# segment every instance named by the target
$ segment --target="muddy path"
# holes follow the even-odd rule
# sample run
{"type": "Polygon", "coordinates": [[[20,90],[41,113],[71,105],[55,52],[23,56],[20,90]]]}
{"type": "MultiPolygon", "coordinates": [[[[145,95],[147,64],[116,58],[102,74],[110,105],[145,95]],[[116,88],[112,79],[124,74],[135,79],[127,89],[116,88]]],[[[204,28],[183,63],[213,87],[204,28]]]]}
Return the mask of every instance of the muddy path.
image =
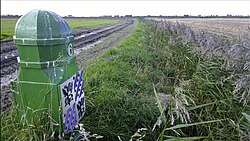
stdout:
{"type": "MultiPolygon", "coordinates": [[[[131,31],[134,26],[134,21],[130,20],[125,20],[117,23],[113,24],[104,25],[92,28],[79,28],[73,29],[72,33],[75,37],[74,45],[76,56],[76,61],[77,65],[81,68],[90,60],[94,58],[103,51],[108,48],[115,45],[131,32],[131,31]]],[[[11,80],[14,80],[17,76],[17,71],[18,65],[17,61],[18,53],[13,41],[9,40],[5,41],[1,41],[1,112],[11,108],[12,103],[11,88],[10,84],[11,80]]]]}

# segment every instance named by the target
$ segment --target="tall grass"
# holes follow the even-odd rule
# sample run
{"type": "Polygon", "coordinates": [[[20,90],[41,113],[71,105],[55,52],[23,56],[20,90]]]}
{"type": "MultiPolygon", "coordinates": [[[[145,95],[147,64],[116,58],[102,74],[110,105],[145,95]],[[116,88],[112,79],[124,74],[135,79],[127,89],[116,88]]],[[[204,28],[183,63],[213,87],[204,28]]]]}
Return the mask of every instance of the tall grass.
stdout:
{"type": "Polygon", "coordinates": [[[152,64],[150,53],[145,50],[142,42],[145,40],[141,23],[138,23],[136,28],[130,36],[124,40],[121,44],[106,51],[94,61],[92,61],[85,69],[84,67],[85,73],[84,78],[86,86],[85,88],[87,97],[87,108],[86,114],[82,122],[88,131],[94,132],[103,136],[103,140],[129,140],[137,131],[139,129],[148,128],[143,139],[150,140],[156,140],[159,130],[155,131],[152,131],[153,124],[159,113],[155,102],[152,87],[150,80],[149,73],[154,69],[148,64],[152,64]]]}
{"type": "MultiPolygon", "coordinates": [[[[68,140],[78,133],[85,137],[91,133],[97,133],[90,136],[95,140],[99,139],[104,140],[143,140],[147,141],[156,140],[249,140],[250,132],[250,114],[249,101],[244,98],[234,95],[235,85],[239,78],[231,76],[237,72],[232,68],[227,68],[223,67],[226,59],[221,56],[209,58],[196,52],[190,42],[184,44],[183,37],[178,34],[176,28],[164,23],[146,22],[138,21],[134,31],[120,44],[107,50],[95,60],[91,61],[84,69],[85,90],[86,98],[86,112],[77,129],[69,136],[68,140]]],[[[6,115],[1,117],[1,127],[2,135],[1,139],[6,140],[20,139],[29,140],[37,140],[59,139],[58,134],[54,133],[49,126],[44,129],[44,124],[28,125],[24,122],[18,121],[15,117],[15,112],[12,111],[6,115]]]]}
{"type": "MultiPolygon", "coordinates": [[[[125,140],[142,138],[148,140],[156,140],[159,134],[159,130],[152,131],[153,125],[159,113],[157,106],[155,103],[152,85],[150,81],[149,73],[155,69],[150,64],[152,64],[150,52],[146,51],[142,43],[145,39],[143,32],[143,28],[140,22],[136,27],[132,34],[124,40],[121,44],[106,51],[100,56],[89,64],[84,69],[85,73],[84,73],[86,101],[86,113],[81,122],[80,123],[82,130],[78,129],[67,138],[70,139],[76,134],[81,132],[83,136],[88,135],[87,131],[98,134],[98,135],[102,136],[101,140],[125,140]]],[[[3,116],[3,120],[1,120],[1,128],[7,129],[3,132],[4,136],[1,139],[5,140],[22,139],[21,136],[25,136],[24,140],[31,140],[35,135],[37,140],[49,140],[52,134],[55,140],[62,136],[57,133],[51,132],[51,128],[44,130],[39,129],[45,125],[39,123],[34,125],[34,132],[30,132],[30,127],[33,123],[21,126],[23,124],[15,118],[11,118],[15,120],[8,120],[9,117],[15,116],[15,112],[11,111],[7,115],[3,116]],[[11,135],[13,127],[17,134],[11,135]],[[27,132],[22,132],[22,130],[27,130],[27,132]],[[6,122],[11,122],[10,125],[6,122]]]]}
{"type": "MultiPolygon", "coordinates": [[[[206,47],[202,46],[198,47],[193,47],[193,45],[197,45],[197,38],[192,38],[196,35],[190,28],[183,25],[164,22],[147,21],[148,25],[146,29],[148,37],[148,49],[155,51],[156,64],[155,69],[164,70],[157,78],[154,82],[155,84],[155,91],[161,111],[165,111],[165,114],[162,114],[156,123],[156,125],[160,125],[165,118],[164,127],[165,128],[160,136],[159,140],[166,139],[174,140],[181,139],[189,139],[186,137],[194,137],[198,139],[205,136],[207,140],[249,140],[250,136],[249,128],[250,124],[246,116],[249,116],[250,111],[249,106],[249,93],[248,89],[249,84],[243,83],[239,89],[243,94],[240,99],[235,95],[237,84],[239,80],[233,76],[238,68],[234,69],[234,67],[223,67],[227,60],[224,55],[219,56],[215,56],[214,50],[209,49],[208,42],[205,42],[206,47]],[[203,54],[203,48],[206,50],[203,54]],[[177,126],[178,128],[173,128],[177,126]]],[[[213,44],[210,44],[212,49],[217,47],[213,44]]],[[[241,62],[229,62],[236,64],[241,62]]],[[[238,70],[245,73],[245,70],[238,70]]],[[[215,41],[209,40],[210,43],[215,41]]],[[[240,42],[245,44],[248,42],[240,42]]],[[[204,41],[202,39],[198,41],[204,41]]]]}

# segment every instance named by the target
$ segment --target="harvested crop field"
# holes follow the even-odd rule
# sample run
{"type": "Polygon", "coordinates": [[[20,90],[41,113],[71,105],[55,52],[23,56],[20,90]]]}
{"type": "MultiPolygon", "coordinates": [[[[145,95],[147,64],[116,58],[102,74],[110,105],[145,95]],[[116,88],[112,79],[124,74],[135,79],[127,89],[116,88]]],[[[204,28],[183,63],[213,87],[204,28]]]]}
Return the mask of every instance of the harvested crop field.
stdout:
{"type": "Polygon", "coordinates": [[[250,36],[250,18],[182,18],[179,19],[156,19],[159,20],[163,20],[172,22],[176,22],[183,23],[189,26],[195,30],[195,31],[200,30],[208,31],[212,33],[215,33],[220,35],[234,37],[238,37],[241,35],[246,35],[250,36]]]}

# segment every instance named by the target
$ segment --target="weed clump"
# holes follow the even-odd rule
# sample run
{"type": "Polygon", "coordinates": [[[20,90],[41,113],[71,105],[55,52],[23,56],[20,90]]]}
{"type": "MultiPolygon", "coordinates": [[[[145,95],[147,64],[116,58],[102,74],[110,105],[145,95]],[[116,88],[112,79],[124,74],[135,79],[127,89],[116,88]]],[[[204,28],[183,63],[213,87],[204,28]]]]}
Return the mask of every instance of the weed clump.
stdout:
{"type": "Polygon", "coordinates": [[[147,44],[148,49],[154,52],[156,64],[155,69],[162,71],[151,75],[155,86],[155,94],[158,99],[158,104],[161,114],[155,125],[164,124],[164,129],[159,137],[160,140],[167,139],[200,139],[205,138],[209,140],[248,140],[250,136],[249,131],[250,123],[248,119],[249,115],[249,85],[247,77],[249,72],[243,67],[247,63],[245,55],[250,51],[246,46],[250,44],[242,39],[235,45],[239,45],[238,51],[231,52],[228,50],[234,50],[233,41],[232,42],[227,39],[201,31],[201,33],[196,33],[185,25],[171,23],[160,21],[146,21],[148,37],[147,44]],[[242,54],[234,56],[238,53],[242,54]]]}

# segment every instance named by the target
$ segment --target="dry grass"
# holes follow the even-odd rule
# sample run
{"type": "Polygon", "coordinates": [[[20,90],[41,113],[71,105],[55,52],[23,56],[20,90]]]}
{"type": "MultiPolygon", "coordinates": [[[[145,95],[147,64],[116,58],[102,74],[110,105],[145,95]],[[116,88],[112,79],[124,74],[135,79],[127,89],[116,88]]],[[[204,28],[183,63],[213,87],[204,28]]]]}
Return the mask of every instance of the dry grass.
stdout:
{"type": "Polygon", "coordinates": [[[208,32],[215,33],[221,35],[233,37],[237,37],[243,34],[248,34],[246,35],[250,36],[250,18],[231,18],[233,19],[227,18],[185,18],[181,19],[156,19],[159,20],[164,20],[172,22],[176,22],[183,23],[191,27],[194,31],[201,30],[210,31],[208,32]]]}
{"type": "Polygon", "coordinates": [[[250,68],[249,64],[250,60],[250,41],[249,36],[242,36],[237,40],[233,41],[229,38],[203,30],[195,31],[188,25],[180,22],[176,23],[167,21],[146,20],[147,26],[145,25],[147,45],[151,52],[154,52],[154,60],[157,62],[154,68],[158,70],[164,70],[160,73],[153,73],[155,88],[155,93],[161,114],[154,127],[164,124],[164,129],[159,137],[159,141],[164,140],[193,140],[207,138],[204,140],[237,140],[244,141],[250,139],[249,129],[250,123],[248,120],[249,115],[250,81],[250,68]]]}

